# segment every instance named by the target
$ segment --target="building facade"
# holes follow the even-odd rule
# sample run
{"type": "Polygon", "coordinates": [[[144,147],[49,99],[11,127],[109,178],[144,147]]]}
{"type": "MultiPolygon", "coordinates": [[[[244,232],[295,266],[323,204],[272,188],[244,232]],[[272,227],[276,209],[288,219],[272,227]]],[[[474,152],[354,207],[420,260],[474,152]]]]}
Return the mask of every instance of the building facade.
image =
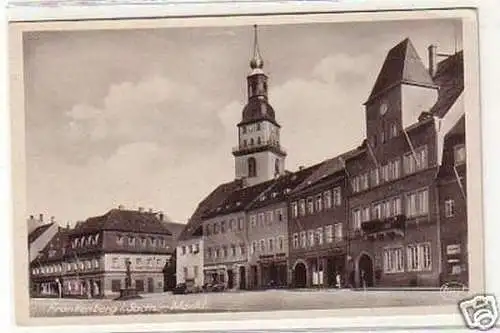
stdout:
{"type": "Polygon", "coordinates": [[[428,48],[429,63],[426,67],[408,38],[389,50],[365,106],[366,137],[358,148],[293,173],[284,170],[285,154],[279,143],[279,126],[267,95],[267,80],[255,36],[254,56],[250,63],[251,74],[247,77],[248,99],[238,126],[238,145],[234,150],[236,180],[220,186],[200,204],[185,230],[186,239],[197,237],[203,239],[205,280],[222,282],[233,288],[263,288],[267,286],[317,287],[375,287],[440,286],[442,281],[468,282],[467,251],[466,179],[464,107],[461,102],[463,87],[463,65],[462,52],[448,55],[439,63],[435,45],[428,48]],[[232,221],[236,221],[236,229],[231,229],[232,221]]]}
{"type": "Polygon", "coordinates": [[[127,210],[121,208],[112,210],[101,216],[91,218],[79,223],[73,229],[62,228],[43,251],[41,256],[32,265],[32,279],[40,296],[95,297],[101,297],[118,295],[121,289],[125,287],[126,267],[126,262],[131,261],[132,285],[140,293],[162,292],[164,287],[164,268],[168,263],[175,249],[172,233],[167,229],[162,221],[162,216],[151,212],[127,210]]]}

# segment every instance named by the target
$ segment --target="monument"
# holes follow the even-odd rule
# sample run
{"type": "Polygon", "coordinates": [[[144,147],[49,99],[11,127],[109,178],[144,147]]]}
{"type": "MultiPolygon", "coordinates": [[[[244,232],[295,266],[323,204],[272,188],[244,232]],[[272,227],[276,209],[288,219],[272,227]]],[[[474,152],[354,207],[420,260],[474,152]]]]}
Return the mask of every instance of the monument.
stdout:
{"type": "Polygon", "coordinates": [[[125,288],[121,289],[120,290],[120,296],[114,299],[117,300],[125,300],[138,299],[142,298],[138,293],[136,289],[132,287],[131,273],[130,268],[131,262],[128,260],[126,263],[126,271],[125,284],[125,288]]]}

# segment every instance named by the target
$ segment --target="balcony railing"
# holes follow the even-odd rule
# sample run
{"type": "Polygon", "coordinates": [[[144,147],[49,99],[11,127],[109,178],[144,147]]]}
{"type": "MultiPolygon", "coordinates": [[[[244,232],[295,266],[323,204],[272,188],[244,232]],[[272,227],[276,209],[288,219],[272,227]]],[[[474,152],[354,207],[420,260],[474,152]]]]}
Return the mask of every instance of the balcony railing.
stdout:
{"type": "Polygon", "coordinates": [[[396,230],[404,232],[405,228],[406,216],[404,215],[399,215],[383,219],[379,219],[363,222],[361,226],[364,233],[367,234],[372,234],[387,231],[391,231],[396,230]]]}
{"type": "Polygon", "coordinates": [[[265,147],[269,147],[274,148],[281,152],[286,153],[286,151],[279,143],[275,141],[274,141],[269,140],[258,143],[256,143],[244,145],[242,144],[238,146],[233,147],[232,151],[235,152],[242,152],[260,148],[265,147]]]}

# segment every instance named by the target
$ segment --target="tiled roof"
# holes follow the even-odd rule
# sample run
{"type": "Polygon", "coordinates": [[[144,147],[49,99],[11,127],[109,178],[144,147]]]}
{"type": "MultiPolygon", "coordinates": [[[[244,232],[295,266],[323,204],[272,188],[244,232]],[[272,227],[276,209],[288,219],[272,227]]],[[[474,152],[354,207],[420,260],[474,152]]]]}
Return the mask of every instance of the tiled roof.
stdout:
{"type": "Polygon", "coordinates": [[[439,86],[439,91],[438,100],[431,110],[432,113],[439,117],[443,117],[448,111],[463,91],[464,89],[463,51],[461,51],[447,58],[439,63],[434,78],[435,83],[439,86]]]}
{"type": "Polygon", "coordinates": [[[247,206],[253,202],[257,197],[271,186],[272,186],[275,181],[274,179],[251,186],[245,187],[241,189],[236,190],[229,194],[225,200],[205,214],[204,214],[203,218],[208,218],[231,213],[244,210],[247,206]]]}
{"type": "Polygon", "coordinates": [[[49,223],[40,226],[33,230],[28,236],[28,243],[30,244],[33,242],[40,236],[49,228],[55,223],[49,223]]]}
{"type": "Polygon", "coordinates": [[[356,155],[360,152],[360,149],[354,149],[350,151],[327,160],[322,163],[318,169],[313,173],[301,184],[296,188],[294,192],[298,192],[308,187],[316,184],[320,181],[340,171],[344,170],[345,166],[345,162],[350,158],[356,155]]]}
{"type": "Polygon", "coordinates": [[[59,227],[58,231],[41,252],[37,260],[43,261],[48,259],[55,260],[62,258],[66,252],[69,245],[69,236],[72,231],[65,228],[59,227]],[[52,254],[52,256],[49,255],[52,254]]]}
{"type": "Polygon", "coordinates": [[[241,181],[236,180],[231,182],[225,183],[220,185],[206,197],[203,201],[199,203],[195,211],[179,236],[179,240],[185,240],[190,238],[201,225],[202,221],[202,216],[210,210],[220,204],[231,193],[236,189],[241,187],[241,181]]]}
{"type": "Polygon", "coordinates": [[[381,93],[399,83],[407,83],[428,86],[433,86],[435,85],[431,77],[414,47],[409,38],[407,38],[391,49],[388,53],[381,70],[377,78],[367,102],[372,100],[381,93]]]}
{"type": "Polygon", "coordinates": [[[101,216],[88,218],[85,222],[78,224],[72,231],[73,234],[82,234],[98,232],[104,230],[108,230],[128,232],[138,232],[170,235],[170,232],[160,220],[158,216],[154,213],[131,210],[112,209],[107,213],[101,216]]]}
{"type": "Polygon", "coordinates": [[[293,192],[293,190],[302,184],[306,178],[310,176],[323,165],[323,162],[292,173],[289,173],[274,180],[272,186],[268,188],[265,192],[261,193],[247,209],[254,209],[270,205],[274,203],[285,201],[289,194],[293,192]]]}

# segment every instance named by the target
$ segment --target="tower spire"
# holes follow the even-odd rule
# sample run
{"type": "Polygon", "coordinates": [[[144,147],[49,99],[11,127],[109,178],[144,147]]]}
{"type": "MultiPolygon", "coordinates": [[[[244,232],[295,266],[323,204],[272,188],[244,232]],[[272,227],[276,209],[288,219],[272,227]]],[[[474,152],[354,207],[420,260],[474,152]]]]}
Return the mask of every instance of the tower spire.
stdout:
{"type": "Polygon", "coordinates": [[[250,66],[252,70],[261,69],[262,69],[264,64],[260,53],[258,41],[258,32],[257,25],[254,25],[254,39],[253,56],[250,62],[250,66]]]}

